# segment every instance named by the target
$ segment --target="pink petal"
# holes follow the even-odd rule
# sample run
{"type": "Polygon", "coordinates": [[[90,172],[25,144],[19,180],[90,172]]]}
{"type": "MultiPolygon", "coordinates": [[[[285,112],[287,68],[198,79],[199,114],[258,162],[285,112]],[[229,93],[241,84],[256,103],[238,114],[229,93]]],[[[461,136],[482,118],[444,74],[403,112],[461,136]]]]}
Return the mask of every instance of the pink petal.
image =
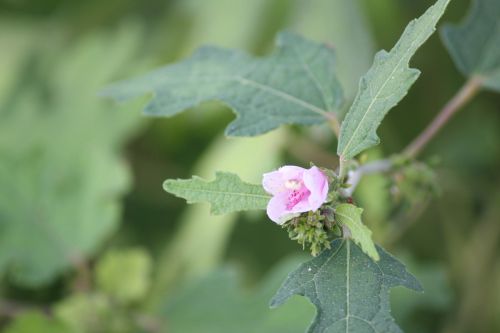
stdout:
{"type": "Polygon", "coordinates": [[[317,167],[313,167],[306,169],[295,166],[284,166],[277,170],[263,175],[263,186],[266,191],[273,195],[267,206],[267,213],[270,219],[278,224],[282,224],[290,218],[304,212],[317,210],[326,200],[328,192],[328,181],[326,176],[317,167]],[[288,184],[293,180],[298,182],[288,184]],[[294,186],[299,184],[299,189],[294,186]]]}
{"type": "Polygon", "coordinates": [[[317,210],[326,200],[328,192],[328,184],[327,177],[323,174],[319,168],[314,166],[307,170],[304,174],[303,180],[305,185],[311,193],[308,200],[310,206],[310,210],[317,210]]]}
{"type": "Polygon", "coordinates": [[[284,166],[278,169],[279,172],[282,173],[284,179],[287,180],[293,180],[291,179],[301,180],[303,176],[304,172],[308,171],[307,170],[303,168],[295,166],[284,166]]]}
{"type": "Polygon", "coordinates": [[[263,181],[262,183],[265,190],[267,192],[273,195],[275,195],[286,190],[284,185],[285,181],[281,172],[279,171],[272,171],[274,172],[265,173],[263,176],[263,181]]]}
{"type": "Polygon", "coordinates": [[[282,217],[290,213],[286,208],[287,204],[287,192],[279,193],[271,198],[267,206],[267,214],[270,219],[276,223],[281,224],[285,221],[281,221],[282,217]]]}

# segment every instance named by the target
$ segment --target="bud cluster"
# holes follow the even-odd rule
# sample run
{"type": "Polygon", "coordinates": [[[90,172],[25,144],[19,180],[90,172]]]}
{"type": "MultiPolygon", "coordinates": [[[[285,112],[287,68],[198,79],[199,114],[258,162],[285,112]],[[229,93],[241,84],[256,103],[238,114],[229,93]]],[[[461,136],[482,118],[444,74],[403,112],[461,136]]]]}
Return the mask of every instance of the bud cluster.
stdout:
{"type": "Polygon", "coordinates": [[[335,222],[333,208],[329,206],[325,206],[315,211],[311,211],[304,213],[299,216],[295,217],[283,224],[283,228],[287,229],[290,239],[295,240],[305,249],[307,246],[310,250],[312,255],[316,256],[323,250],[329,248],[333,236],[339,234],[339,229],[335,222]]]}
{"type": "Polygon", "coordinates": [[[428,165],[426,163],[413,161],[408,162],[396,165],[396,169],[392,176],[391,192],[394,198],[399,202],[418,203],[424,201],[430,197],[434,197],[440,195],[440,190],[438,186],[437,177],[433,169],[428,165]]]}

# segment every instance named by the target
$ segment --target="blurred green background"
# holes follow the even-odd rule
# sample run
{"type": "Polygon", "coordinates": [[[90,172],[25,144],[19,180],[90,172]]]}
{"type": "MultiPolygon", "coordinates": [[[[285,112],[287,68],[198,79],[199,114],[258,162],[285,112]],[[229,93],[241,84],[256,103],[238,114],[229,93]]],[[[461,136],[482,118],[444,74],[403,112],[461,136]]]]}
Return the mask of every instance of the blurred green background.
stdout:
{"type": "MultiPolygon", "coordinates": [[[[261,174],[288,162],[306,166],[310,163],[335,168],[335,140],[324,127],[301,128],[287,127],[257,138],[224,138],[221,132],[234,115],[218,103],[208,103],[170,119],[142,117],[139,111],[147,97],[122,106],[99,98],[96,92],[105,85],[180,59],[202,44],[215,44],[264,55],[272,49],[275,32],[286,28],[335,47],[339,74],[349,100],[354,97],[359,77],[370,67],[376,49],[391,48],[408,22],[419,15],[434,1],[394,0],[107,0],[0,0],[0,328],[7,333],[108,332],[220,332],[303,332],[315,312],[312,306],[297,296],[280,309],[268,310],[267,303],[288,272],[307,255],[261,212],[213,217],[205,205],[190,206],[161,190],[166,178],[187,178],[193,174],[211,178],[216,170],[235,171],[248,181],[259,182],[261,174]]],[[[427,290],[421,295],[397,289],[392,293],[393,311],[404,332],[500,332],[500,97],[484,91],[441,131],[421,157],[435,165],[441,195],[405,195],[393,180],[377,175],[365,178],[354,199],[365,208],[364,216],[377,241],[405,261],[427,290]]],[[[436,33],[411,62],[424,73],[407,96],[389,115],[380,128],[381,146],[369,152],[368,159],[396,153],[412,140],[465,81],[455,68],[436,33]]],[[[443,21],[457,22],[468,9],[469,0],[453,0],[443,21]]]]}

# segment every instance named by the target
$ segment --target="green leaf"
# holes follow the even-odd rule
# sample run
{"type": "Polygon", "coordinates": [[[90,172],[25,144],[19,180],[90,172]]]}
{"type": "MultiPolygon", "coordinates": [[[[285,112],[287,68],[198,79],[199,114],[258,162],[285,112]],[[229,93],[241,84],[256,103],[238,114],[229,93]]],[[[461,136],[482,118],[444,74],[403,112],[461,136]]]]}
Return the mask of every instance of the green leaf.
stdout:
{"type": "Polygon", "coordinates": [[[377,53],[373,65],[366,75],[361,78],[358,93],[342,124],[337,152],[343,159],[350,159],[364,150],[379,143],[376,131],[382,120],[390,109],[396,105],[407,93],[409,89],[419,76],[420,70],[409,68],[409,61],[417,50],[432,34],[438,21],[443,14],[450,0],[438,0],[436,4],[432,6],[419,18],[409,23],[398,42],[390,52],[383,50],[377,53]]]}
{"type": "Polygon", "coordinates": [[[389,292],[392,287],[403,286],[418,291],[422,290],[420,284],[411,274],[407,272],[403,264],[379,247],[380,261],[375,262],[356,246],[352,246],[350,241],[338,239],[332,242],[331,249],[325,251],[319,256],[301,265],[289,275],[281,287],[271,301],[271,307],[276,307],[284,303],[287,299],[296,294],[307,297],[317,308],[316,315],[308,330],[309,333],[329,332],[370,333],[397,333],[401,331],[390,314],[389,292]]]}
{"type": "Polygon", "coordinates": [[[303,258],[292,258],[274,266],[271,272],[255,287],[249,290],[243,286],[241,274],[228,267],[215,271],[201,279],[182,288],[172,295],[168,295],[168,301],[162,313],[166,320],[169,333],[270,333],[303,333],[307,326],[310,318],[314,313],[313,306],[306,300],[298,297],[275,311],[270,311],[267,305],[268,301],[279,286],[284,276],[301,262],[303,258]]]}
{"type": "Polygon", "coordinates": [[[237,211],[261,209],[265,209],[271,197],[270,195],[266,193],[261,185],[250,184],[242,181],[238,176],[232,173],[222,172],[216,172],[216,180],[209,182],[195,175],[192,179],[165,180],[163,187],[166,191],[186,200],[189,203],[209,202],[211,205],[211,213],[218,215],[237,211]]]}
{"type": "Polygon", "coordinates": [[[145,250],[141,249],[121,249],[108,252],[100,260],[96,266],[96,282],[99,289],[115,299],[125,303],[137,301],[144,297],[150,285],[151,265],[151,258],[145,250]]]}
{"type": "Polygon", "coordinates": [[[500,92],[500,1],[496,0],[475,0],[468,16],[460,25],[445,25],[441,30],[441,35],[444,43],[452,57],[456,65],[464,75],[471,77],[476,76],[480,77],[484,86],[500,92]]]}
{"type": "MultiPolygon", "coordinates": [[[[177,289],[179,282],[203,276],[218,266],[225,256],[221,248],[228,243],[238,220],[237,213],[221,215],[212,215],[208,213],[208,205],[189,205],[178,220],[179,227],[175,234],[159,253],[161,254],[156,262],[156,270],[151,289],[149,301],[153,307],[163,300],[164,295],[171,289],[177,289]],[[199,251],[198,247],[193,247],[192,244],[203,244],[203,251],[199,251]]],[[[197,162],[194,168],[194,173],[206,178],[210,178],[216,170],[224,169],[236,174],[245,179],[252,180],[258,183],[264,173],[280,164],[280,152],[287,141],[289,131],[280,129],[258,137],[246,138],[240,138],[236,140],[228,140],[222,135],[213,141],[197,162]],[[255,159],[255,155],[266,156],[266,158],[255,159]]]]}
{"type": "Polygon", "coordinates": [[[355,243],[359,245],[364,252],[374,260],[377,261],[380,259],[379,255],[371,237],[372,232],[367,226],[363,224],[361,217],[363,209],[350,204],[340,204],[335,209],[335,213],[336,221],[349,229],[350,234],[348,238],[351,238],[355,243]]]}
{"type": "Polygon", "coordinates": [[[237,113],[237,118],[226,128],[226,134],[237,136],[249,136],[261,134],[276,128],[283,124],[301,124],[310,125],[325,122],[333,116],[331,112],[337,109],[341,103],[341,88],[335,76],[333,51],[328,47],[312,42],[290,33],[281,33],[277,40],[278,51],[266,58],[256,59],[243,52],[213,47],[203,47],[197,50],[192,57],[178,64],[167,66],[141,77],[113,85],[103,90],[102,94],[120,100],[125,100],[152,92],[155,98],[145,107],[145,114],[160,116],[171,116],[206,101],[218,100],[224,102],[237,113]]]}

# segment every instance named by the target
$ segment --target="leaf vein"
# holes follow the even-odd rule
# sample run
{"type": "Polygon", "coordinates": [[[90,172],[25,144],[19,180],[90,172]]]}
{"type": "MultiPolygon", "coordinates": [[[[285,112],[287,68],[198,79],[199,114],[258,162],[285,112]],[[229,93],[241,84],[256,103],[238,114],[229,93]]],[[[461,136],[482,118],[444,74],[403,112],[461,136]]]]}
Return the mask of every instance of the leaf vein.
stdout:
{"type": "Polygon", "coordinates": [[[291,46],[293,52],[300,63],[302,67],[308,76],[313,82],[315,87],[321,95],[323,102],[326,111],[332,111],[329,106],[327,102],[326,93],[324,89],[320,84],[316,76],[311,71],[309,66],[305,63],[301,56],[299,52],[297,52],[295,45],[291,46]]]}
{"type": "Polygon", "coordinates": [[[243,85],[247,84],[281,98],[287,101],[292,103],[297,104],[309,110],[319,114],[327,118],[327,113],[326,111],[303,100],[297,98],[281,90],[268,86],[264,85],[260,83],[240,76],[235,76],[234,79],[243,85]]]}
{"type": "MultiPolygon", "coordinates": [[[[366,117],[370,112],[372,107],[379,98],[378,97],[381,93],[385,87],[391,80],[401,64],[403,60],[405,60],[410,50],[412,50],[415,44],[415,38],[411,43],[411,47],[407,48],[404,54],[399,60],[389,76],[384,82],[381,87],[377,92],[375,96],[373,96],[372,100],[366,110],[361,119],[358,123],[343,151],[343,155],[347,151],[352,141],[355,136],[361,125],[364,121],[366,117]]],[[[394,49],[398,46],[396,45],[393,49],[394,49]]],[[[386,61],[388,59],[383,59],[386,61]]]]}

